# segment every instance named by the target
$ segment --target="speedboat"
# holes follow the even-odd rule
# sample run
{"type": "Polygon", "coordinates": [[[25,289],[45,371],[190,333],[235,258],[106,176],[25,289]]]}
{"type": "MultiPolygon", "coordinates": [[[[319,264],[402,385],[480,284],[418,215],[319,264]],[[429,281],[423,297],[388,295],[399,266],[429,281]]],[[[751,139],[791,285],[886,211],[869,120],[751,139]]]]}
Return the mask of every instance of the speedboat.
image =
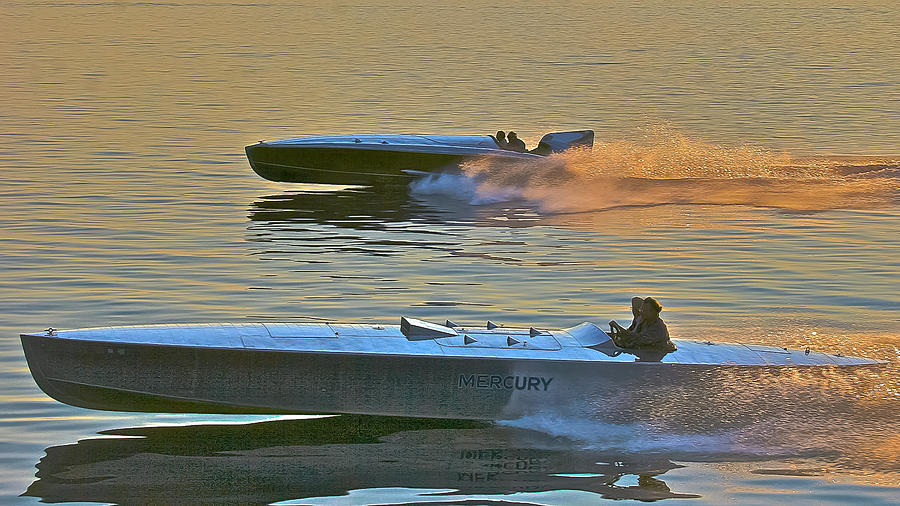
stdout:
{"type": "Polygon", "coordinates": [[[51,397],[70,405],[103,410],[153,412],[305,414],[332,413],[490,420],[511,419],[572,403],[611,405],[612,401],[639,398],[621,392],[710,385],[709,371],[783,370],[872,365],[883,363],[876,360],[769,346],[734,344],[707,341],[673,340],[678,350],[669,353],[652,349],[619,349],[607,333],[591,322],[561,330],[499,326],[491,321],[480,327],[463,326],[447,320],[443,325],[405,317],[396,325],[329,323],[224,323],[111,327],[45,331],[20,334],[28,365],[38,386],[51,397]]]}
{"type": "Polygon", "coordinates": [[[544,135],[536,148],[528,152],[519,152],[501,148],[496,139],[489,135],[361,135],[300,137],[259,143],[246,146],[245,151],[252,169],[264,179],[281,182],[314,183],[348,185],[404,184],[417,177],[437,171],[457,169],[461,163],[481,158],[512,162],[536,159],[577,146],[592,147],[594,135],[592,130],[549,133],[544,135]]]}

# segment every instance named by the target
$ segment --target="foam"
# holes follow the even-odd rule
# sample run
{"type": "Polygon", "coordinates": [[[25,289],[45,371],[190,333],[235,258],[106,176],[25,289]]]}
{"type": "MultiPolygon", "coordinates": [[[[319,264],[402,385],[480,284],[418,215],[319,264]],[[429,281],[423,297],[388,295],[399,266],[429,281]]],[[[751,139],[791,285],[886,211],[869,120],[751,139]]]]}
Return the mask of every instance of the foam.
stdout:
{"type": "Polygon", "coordinates": [[[856,159],[817,157],[796,159],[787,154],[748,144],[729,146],[711,143],[679,131],[666,123],[644,126],[629,138],[595,143],[593,149],[578,147],[540,159],[516,162],[482,159],[466,163],[460,176],[440,175],[415,183],[414,192],[450,194],[475,205],[521,198],[537,203],[544,212],[582,212],[624,207],[680,204],[741,205],[799,210],[816,210],[850,208],[876,208],[894,204],[898,197],[900,161],[868,158],[856,159]]]}

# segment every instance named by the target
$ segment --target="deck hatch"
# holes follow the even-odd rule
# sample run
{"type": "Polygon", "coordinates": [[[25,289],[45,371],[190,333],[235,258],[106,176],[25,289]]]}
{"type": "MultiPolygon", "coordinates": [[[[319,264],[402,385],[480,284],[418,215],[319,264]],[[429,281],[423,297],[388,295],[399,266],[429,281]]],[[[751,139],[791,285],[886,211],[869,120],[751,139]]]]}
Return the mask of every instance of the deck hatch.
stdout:
{"type": "Polygon", "coordinates": [[[364,337],[368,338],[379,337],[401,338],[405,336],[400,332],[400,327],[395,325],[348,324],[329,324],[333,334],[338,337],[364,337]]]}
{"type": "Polygon", "coordinates": [[[263,323],[272,338],[333,338],[337,337],[332,329],[328,324],[312,323],[263,323]]]}

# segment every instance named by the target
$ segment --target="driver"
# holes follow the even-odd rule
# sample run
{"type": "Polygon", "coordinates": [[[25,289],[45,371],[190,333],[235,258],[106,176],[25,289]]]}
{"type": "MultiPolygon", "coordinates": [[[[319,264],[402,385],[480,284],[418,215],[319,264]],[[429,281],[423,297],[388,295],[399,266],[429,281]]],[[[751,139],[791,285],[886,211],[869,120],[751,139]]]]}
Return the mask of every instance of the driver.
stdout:
{"type": "MultiPolygon", "coordinates": [[[[678,348],[671,342],[667,328],[663,320],[659,317],[662,307],[658,301],[651,297],[646,297],[641,303],[639,313],[630,327],[626,329],[614,321],[610,321],[611,336],[616,345],[622,348],[651,348],[670,351],[674,351],[678,348]]],[[[637,297],[631,303],[635,305],[637,297]]]]}
{"type": "Polygon", "coordinates": [[[527,150],[525,143],[520,139],[519,139],[515,131],[511,131],[507,133],[508,146],[506,149],[519,152],[526,152],[527,150]]]}

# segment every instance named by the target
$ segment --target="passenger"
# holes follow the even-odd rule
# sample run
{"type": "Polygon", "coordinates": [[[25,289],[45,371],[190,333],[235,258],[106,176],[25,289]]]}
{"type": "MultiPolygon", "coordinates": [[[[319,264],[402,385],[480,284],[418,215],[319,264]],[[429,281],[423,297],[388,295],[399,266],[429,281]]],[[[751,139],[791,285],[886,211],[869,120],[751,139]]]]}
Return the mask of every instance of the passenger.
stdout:
{"type": "Polygon", "coordinates": [[[644,299],[640,297],[633,297],[631,301],[631,305],[632,309],[633,319],[630,325],[626,330],[633,332],[639,321],[641,307],[644,301],[644,299]]]}
{"type": "Polygon", "coordinates": [[[519,152],[526,152],[527,150],[525,143],[520,139],[518,139],[516,132],[510,131],[507,135],[508,142],[508,146],[506,149],[519,152]]]}
{"type": "Polygon", "coordinates": [[[610,321],[611,336],[616,345],[622,348],[651,348],[673,352],[678,348],[671,342],[667,328],[663,320],[659,317],[662,307],[653,297],[647,297],[641,304],[639,316],[633,330],[624,328],[614,321],[610,321]]]}
{"type": "Polygon", "coordinates": [[[505,131],[499,130],[494,138],[494,139],[498,146],[502,149],[509,149],[509,145],[504,132],[505,131]]]}

